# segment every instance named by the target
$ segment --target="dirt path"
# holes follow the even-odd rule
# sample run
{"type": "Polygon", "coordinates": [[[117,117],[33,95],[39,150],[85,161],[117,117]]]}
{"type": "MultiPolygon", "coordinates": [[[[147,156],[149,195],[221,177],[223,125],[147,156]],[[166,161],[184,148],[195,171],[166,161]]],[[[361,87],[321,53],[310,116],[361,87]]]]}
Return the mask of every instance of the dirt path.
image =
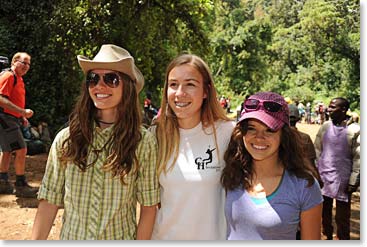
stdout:
{"type": "MultiPolygon", "coordinates": [[[[17,198],[12,195],[0,195],[0,240],[25,240],[30,238],[34,218],[36,213],[38,202],[36,199],[25,199],[17,198]]],[[[41,155],[27,156],[27,171],[26,175],[32,186],[39,186],[44,173],[47,157],[46,153],[41,155]]],[[[359,193],[354,193],[352,199],[351,235],[351,239],[358,240],[360,239],[360,200],[359,193]]],[[[60,209],[58,213],[54,224],[52,228],[48,240],[58,240],[61,226],[63,209],[60,209]]],[[[308,133],[314,141],[319,125],[297,124],[298,130],[308,133]]],[[[11,181],[14,181],[14,173],[13,166],[11,166],[10,177],[11,181]]]]}

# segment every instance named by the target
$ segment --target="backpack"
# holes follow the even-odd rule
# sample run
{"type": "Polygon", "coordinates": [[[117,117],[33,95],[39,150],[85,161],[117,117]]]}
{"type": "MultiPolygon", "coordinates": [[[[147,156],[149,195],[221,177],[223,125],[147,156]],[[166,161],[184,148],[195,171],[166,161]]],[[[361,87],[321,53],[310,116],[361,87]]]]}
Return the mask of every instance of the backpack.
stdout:
{"type": "Polygon", "coordinates": [[[44,153],[46,152],[46,148],[44,144],[41,140],[32,140],[26,139],[25,141],[27,148],[27,155],[34,155],[44,153]]]}
{"type": "Polygon", "coordinates": [[[10,71],[13,75],[14,82],[13,86],[15,86],[17,82],[17,78],[15,72],[10,68],[5,68],[7,69],[3,69],[0,74],[0,78],[3,74],[5,74],[6,71],[10,71]]]}

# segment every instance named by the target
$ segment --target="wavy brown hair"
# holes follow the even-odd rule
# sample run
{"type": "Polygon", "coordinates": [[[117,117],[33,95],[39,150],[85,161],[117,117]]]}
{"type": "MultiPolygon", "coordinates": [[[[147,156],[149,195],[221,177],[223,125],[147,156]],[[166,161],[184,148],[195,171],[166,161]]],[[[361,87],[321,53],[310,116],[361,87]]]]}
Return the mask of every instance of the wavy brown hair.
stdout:
{"type": "MultiPolygon", "coordinates": [[[[243,137],[247,133],[248,125],[248,120],[244,120],[237,124],[233,130],[229,144],[224,156],[226,164],[221,176],[221,182],[226,191],[235,189],[241,186],[245,189],[249,189],[253,185],[252,182],[255,174],[252,161],[252,157],[245,147],[243,137]]],[[[308,182],[308,186],[310,186],[314,183],[314,179],[312,166],[305,156],[301,137],[297,131],[287,125],[284,125],[281,130],[281,141],[278,152],[279,158],[285,169],[289,172],[297,177],[306,179],[308,182]]]]}
{"type": "MultiPolygon", "coordinates": [[[[109,154],[104,164],[103,169],[112,173],[113,177],[119,176],[122,183],[124,183],[124,178],[132,169],[135,163],[135,172],[139,166],[136,154],[136,150],[142,137],[141,130],[141,114],[139,100],[134,81],[127,75],[118,71],[122,84],[122,99],[118,105],[118,115],[110,138],[107,142],[105,148],[109,150],[109,154]]],[[[62,157],[64,160],[71,161],[83,172],[95,164],[87,164],[88,152],[92,151],[93,133],[93,127],[97,119],[97,114],[98,110],[95,106],[89,94],[85,81],[82,85],[81,94],[69,118],[69,129],[70,135],[63,143],[63,148],[62,157]]]]}
{"type": "Polygon", "coordinates": [[[165,83],[163,91],[161,106],[161,114],[156,122],[156,132],[158,144],[158,175],[164,170],[164,173],[173,168],[178,156],[178,148],[180,140],[178,121],[173,110],[171,108],[168,103],[167,91],[168,89],[168,76],[171,70],[176,67],[181,65],[188,64],[192,66],[199,71],[203,78],[204,92],[208,95],[203,101],[201,109],[201,120],[204,130],[208,127],[212,126],[218,152],[216,131],[214,127],[215,121],[220,120],[230,121],[221,107],[217,99],[217,94],[214,85],[214,81],[208,66],[200,57],[192,54],[182,54],[172,60],[166,70],[165,79],[165,83]],[[168,164],[169,159],[173,154],[173,159],[171,164],[168,164]]]}

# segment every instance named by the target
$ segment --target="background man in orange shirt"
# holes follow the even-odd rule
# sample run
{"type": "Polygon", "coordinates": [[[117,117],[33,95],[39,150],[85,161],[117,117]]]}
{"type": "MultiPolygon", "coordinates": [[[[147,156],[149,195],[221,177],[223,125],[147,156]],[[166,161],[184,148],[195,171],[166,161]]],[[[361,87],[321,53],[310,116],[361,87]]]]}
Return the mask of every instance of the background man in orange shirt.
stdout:
{"type": "Polygon", "coordinates": [[[22,77],[27,73],[30,67],[30,63],[31,59],[30,55],[24,52],[18,52],[13,57],[11,63],[11,70],[4,73],[0,78],[0,163],[0,194],[13,194],[14,188],[8,181],[8,174],[11,158],[11,153],[15,150],[15,161],[14,161],[16,177],[15,187],[15,195],[19,197],[36,197],[38,189],[30,186],[27,182],[25,176],[25,161],[27,150],[25,142],[22,134],[21,125],[28,126],[28,118],[32,117],[33,113],[32,109],[25,109],[25,85],[22,77]]]}

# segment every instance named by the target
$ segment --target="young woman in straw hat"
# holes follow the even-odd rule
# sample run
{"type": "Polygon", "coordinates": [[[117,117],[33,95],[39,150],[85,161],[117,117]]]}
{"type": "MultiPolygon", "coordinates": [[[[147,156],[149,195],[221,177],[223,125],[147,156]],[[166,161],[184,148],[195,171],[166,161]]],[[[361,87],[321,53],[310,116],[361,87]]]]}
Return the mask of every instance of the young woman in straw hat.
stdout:
{"type": "Polygon", "coordinates": [[[78,55],[78,61],[86,77],[85,83],[83,83],[80,97],[70,117],[69,126],[58,133],[51,148],[44,177],[40,188],[38,197],[40,201],[33,228],[32,239],[46,239],[51,228],[59,207],[64,206],[63,222],[60,239],[150,239],[156,212],[156,205],[159,201],[159,188],[156,173],[156,155],[157,151],[155,137],[141,126],[141,117],[138,95],[144,84],[144,79],[139,69],[135,66],[133,57],[124,49],[114,45],[103,45],[93,60],[78,55]],[[141,204],[140,224],[136,227],[136,208],[137,200],[141,204]]]}
{"type": "Polygon", "coordinates": [[[318,182],[312,175],[312,167],[303,152],[303,143],[297,131],[289,126],[289,113],[288,106],[283,97],[278,94],[270,92],[260,92],[251,96],[245,101],[243,114],[233,131],[225,156],[226,165],[223,171],[221,180],[226,192],[225,212],[228,225],[227,239],[232,240],[295,240],[299,224],[301,229],[301,239],[321,239],[321,213],[323,200],[318,182]]]}
{"type": "Polygon", "coordinates": [[[225,239],[226,227],[224,212],[224,191],[220,184],[220,174],[224,166],[223,155],[228,143],[230,134],[235,124],[227,118],[224,111],[219,104],[214,86],[214,82],[207,64],[197,56],[189,54],[184,54],[173,59],[167,68],[160,115],[156,121],[156,126],[152,126],[152,132],[156,134],[158,142],[158,170],[161,189],[161,203],[158,212],[153,232],[152,239],[163,240],[214,240],[225,239]]]}

